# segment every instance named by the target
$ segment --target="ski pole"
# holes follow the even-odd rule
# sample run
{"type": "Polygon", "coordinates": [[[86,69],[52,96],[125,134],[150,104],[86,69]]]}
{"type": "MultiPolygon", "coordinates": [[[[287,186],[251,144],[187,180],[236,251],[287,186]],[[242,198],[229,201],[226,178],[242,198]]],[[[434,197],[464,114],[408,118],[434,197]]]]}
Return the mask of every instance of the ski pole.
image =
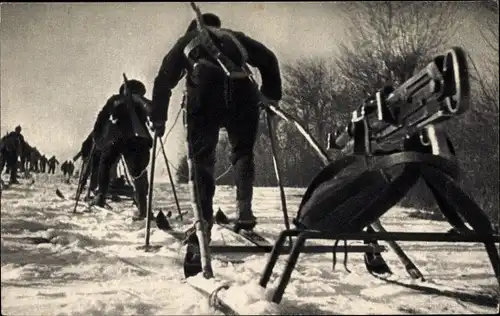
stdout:
{"type": "MultiPolygon", "coordinates": [[[[154,181],[155,163],[156,159],[156,155],[154,154],[153,154],[151,164],[149,189],[148,200],[148,212],[146,218],[146,225],[145,244],[146,250],[149,246],[150,240],[150,233],[151,223],[150,223],[152,211],[153,186],[154,181]]],[[[158,136],[155,134],[153,141],[153,153],[157,153],[156,152],[157,142],[158,136]]]]}
{"type": "MultiPolygon", "coordinates": [[[[209,279],[214,277],[213,270],[211,264],[211,256],[205,233],[205,226],[206,224],[203,218],[199,198],[199,187],[197,179],[197,174],[195,166],[193,166],[193,160],[191,156],[191,145],[188,137],[187,141],[188,151],[188,160],[187,158],[189,173],[189,184],[191,199],[191,203],[194,213],[196,235],[198,239],[200,248],[199,248],[201,260],[201,265],[204,278],[209,279]]],[[[189,130],[187,134],[189,135],[189,130]]]]}
{"type": "Polygon", "coordinates": [[[79,177],[78,185],[75,198],[75,203],[73,211],[73,213],[76,213],[76,211],[81,193],[82,189],[83,190],[82,186],[82,182],[83,176],[86,170],[84,170],[84,168],[86,169],[87,167],[84,160],[82,158],[82,160],[79,177]]]}
{"type": "Polygon", "coordinates": [[[133,206],[134,204],[137,208],[139,205],[137,200],[136,202],[136,196],[135,194],[136,190],[135,186],[131,180],[128,174],[128,168],[122,155],[120,159],[123,171],[123,173],[126,179],[128,185],[132,186],[134,191],[132,198],[133,206]]]}
{"type": "Polygon", "coordinates": [[[167,158],[163,142],[163,141],[160,137],[160,144],[161,148],[165,161],[169,178],[171,185],[174,198],[177,208],[180,220],[183,221],[183,218],[181,210],[177,196],[175,187],[171,172],[170,165],[169,167],[169,162],[167,158]]]}
{"type": "MultiPolygon", "coordinates": [[[[93,143],[92,146],[87,163],[86,164],[83,158],[82,160],[82,164],[80,172],[79,181],[75,198],[75,205],[72,213],[76,213],[76,211],[80,198],[80,196],[83,190],[83,179],[88,177],[88,173],[92,163],[92,158],[94,153],[95,147],[95,143],[93,143]]],[[[90,183],[89,185],[89,190],[90,188],[90,183]]]]}
{"type": "MultiPolygon", "coordinates": [[[[283,215],[285,227],[288,230],[290,230],[290,226],[286,202],[286,197],[283,186],[281,174],[281,170],[280,170],[277,156],[275,139],[275,135],[273,131],[272,120],[270,114],[266,110],[267,125],[270,137],[272,155],[275,173],[279,188],[283,215]]],[[[293,245],[291,235],[289,238],[290,246],[293,245]]]]}

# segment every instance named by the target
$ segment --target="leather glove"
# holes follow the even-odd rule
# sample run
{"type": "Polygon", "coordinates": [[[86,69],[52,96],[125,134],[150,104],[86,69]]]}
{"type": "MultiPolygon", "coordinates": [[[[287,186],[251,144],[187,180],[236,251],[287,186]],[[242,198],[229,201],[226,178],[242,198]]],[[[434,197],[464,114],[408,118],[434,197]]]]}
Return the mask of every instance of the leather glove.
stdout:
{"type": "Polygon", "coordinates": [[[165,122],[153,122],[153,128],[156,137],[160,137],[161,139],[165,133],[165,122]]]}

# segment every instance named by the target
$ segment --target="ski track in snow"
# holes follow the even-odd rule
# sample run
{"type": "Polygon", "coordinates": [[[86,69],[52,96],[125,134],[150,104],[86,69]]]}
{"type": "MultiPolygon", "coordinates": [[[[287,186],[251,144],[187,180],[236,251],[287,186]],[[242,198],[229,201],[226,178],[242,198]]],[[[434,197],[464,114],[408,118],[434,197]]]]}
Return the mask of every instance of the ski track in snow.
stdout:
{"type": "MultiPolygon", "coordinates": [[[[77,185],[63,184],[60,176],[35,175],[36,182],[32,184],[27,180],[2,192],[1,205],[1,249],[2,315],[128,315],[221,314],[209,307],[207,300],[183,281],[181,264],[185,250],[181,244],[152,225],[151,244],[166,245],[154,254],[135,249],[144,243],[144,223],[133,223],[130,218],[133,207],[129,201],[118,203],[110,202],[114,210],[105,213],[97,212],[72,215],[73,202],[59,199],[55,194],[56,186],[67,196],[73,195],[77,185]],[[41,237],[49,239],[51,243],[29,244],[24,237],[41,237]]],[[[285,256],[280,257],[267,290],[260,288],[257,283],[267,260],[267,254],[245,255],[246,263],[233,265],[213,260],[215,276],[229,281],[234,285],[219,295],[231,298],[248,314],[420,314],[437,313],[470,314],[495,313],[497,286],[489,260],[481,244],[418,243],[401,242],[402,247],[418,266],[426,278],[426,282],[411,280],[393,252],[389,250],[384,256],[394,273],[386,282],[368,274],[363,263],[363,255],[358,253],[349,254],[348,267],[352,273],[343,270],[343,253],[337,254],[337,266],[332,272],[332,254],[310,255],[302,253],[280,306],[269,302],[278,275],[283,269],[285,256]]],[[[254,211],[260,221],[256,231],[273,241],[283,226],[278,188],[255,188],[254,211]]],[[[407,210],[394,208],[381,219],[387,229],[394,231],[421,231],[444,232],[449,229],[449,224],[405,217],[407,210]]],[[[171,210],[173,214],[177,213],[169,183],[155,184],[155,209],[171,210]]],[[[234,215],[233,201],[235,194],[233,187],[217,187],[215,201],[230,217],[234,215]]],[[[243,239],[215,226],[212,236],[214,244],[249,244],[243,239]]],[[[286,188],[287,200],[291,219],[295,215],[303,189],[286,188]]],[[[182,210],[190,210],[189,196],[186,185],[178,185],[177,190],[182,210]]],[[[190,211],[183,222],[190,225],[192,216],[190,211]]],[[[183,224],[178,221],[171,221],[174,227],[183,224]]]]}

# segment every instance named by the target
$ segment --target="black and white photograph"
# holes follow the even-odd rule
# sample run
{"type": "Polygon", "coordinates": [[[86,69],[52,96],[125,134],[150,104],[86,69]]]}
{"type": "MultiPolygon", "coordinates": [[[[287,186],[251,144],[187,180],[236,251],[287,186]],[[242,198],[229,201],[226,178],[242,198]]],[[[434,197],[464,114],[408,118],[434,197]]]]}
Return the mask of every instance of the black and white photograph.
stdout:
{"type": "Polygon", "coordinates": [[[0,2],[0,137],[1,315],[113,316],[130,315],[323,315],[500,314],[499,0],[471,1],[202,2],[0,2]]]}

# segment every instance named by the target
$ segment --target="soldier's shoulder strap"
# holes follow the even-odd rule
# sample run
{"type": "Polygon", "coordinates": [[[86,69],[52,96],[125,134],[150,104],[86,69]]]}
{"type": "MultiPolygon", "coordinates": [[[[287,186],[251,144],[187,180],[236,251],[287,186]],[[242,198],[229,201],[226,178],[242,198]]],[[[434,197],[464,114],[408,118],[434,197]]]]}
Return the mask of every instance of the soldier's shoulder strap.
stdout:
{"type": "MultiPolygon", "coordinates": [[[[242,57],[244,63],[246,63],[248,59],[248,53],[246,49],[233,33],[230,30],[211,27],[206,27],[207,30],[218,38],[226,37],[231,39],[231,41],[235,44],[239,51],[242,57]]],[[[202,34],[199,34],[192,39],[186,46],[184,49],[184,55],[190,59],[189,57],[192,51],[196,48],[204,45],[202,34]]]]}

